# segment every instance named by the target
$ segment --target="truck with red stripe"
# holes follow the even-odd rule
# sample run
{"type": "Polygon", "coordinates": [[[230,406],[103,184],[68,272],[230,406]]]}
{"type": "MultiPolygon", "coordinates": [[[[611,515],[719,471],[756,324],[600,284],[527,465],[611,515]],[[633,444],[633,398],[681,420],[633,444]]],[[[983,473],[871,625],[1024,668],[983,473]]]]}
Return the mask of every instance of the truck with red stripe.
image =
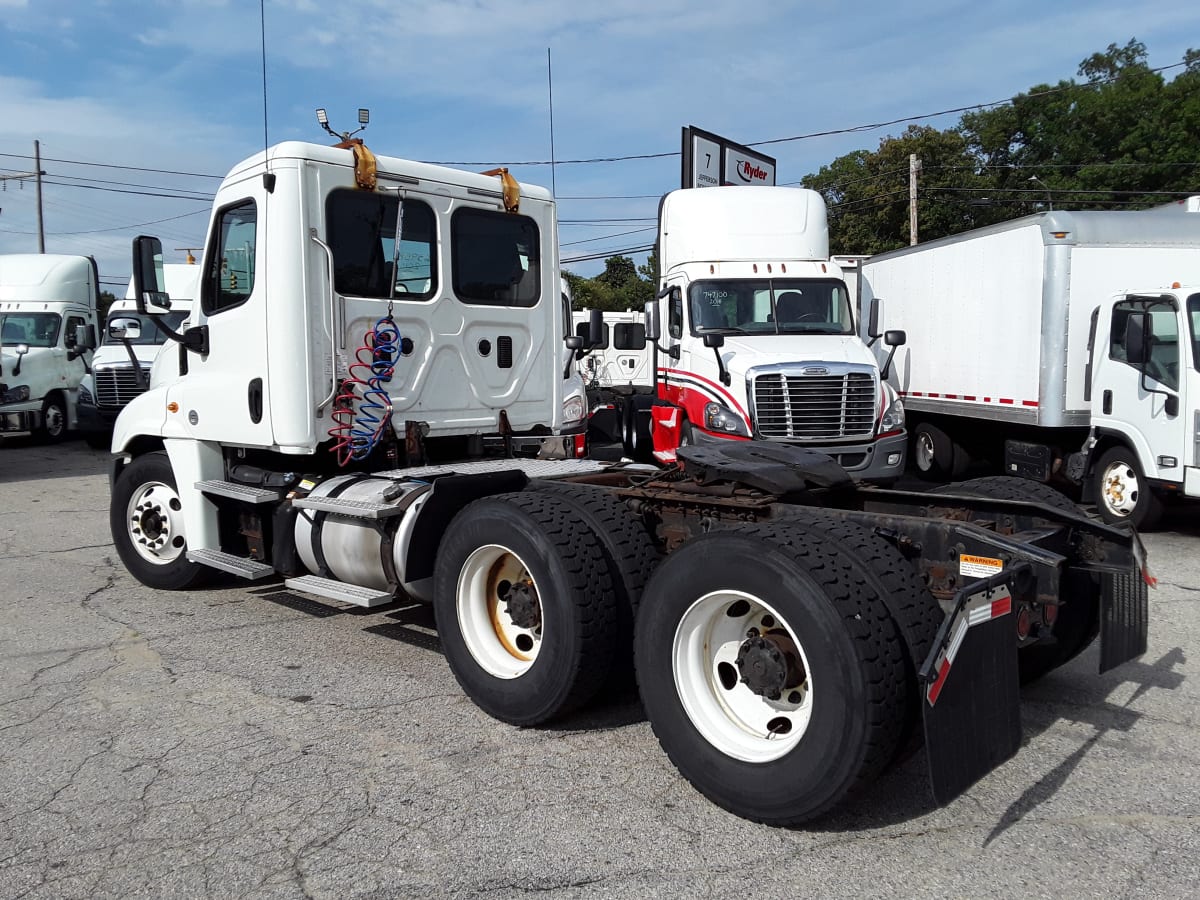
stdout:
{"type": "MultiPolygon", "coordinates": [[[[555,203],[550,191],[373,152],[348,138],[333,148],[297,142],[275,145],[236,166],[216,191],[191,319],[172,329],[159,240],[137,237],[132,262],[138,314],[155,317],[178,349],[158,356],[167,369],[121,411],[112,440],[110,526],[119,559],[138,581],[204,605],[199,589],[214,576],[262,583],[247,602],[334,604],[389,622],[416,603],[430,604],[444,657],[397,655],[415,674],[446,665],[481,713],[455,703],[446,713],[478,722],[482,713],[523,728],[564,718],[635,675],[648,718],[666,753],[696,789],[737,814],[778,825],[812,820],[864,788],[925,738],[935,796],[944,803],[1017,752],[1021,744],[1019,684],[1060,666],[1099,639],[1102,670],[1144,653],[1148,635],[1145,561],[1136,534],[1095,521],[1043,485],[1012,478],[963,483],[946,492],[914,493],[859,484],[830,456],[783,441],[733,440],[679,448],[671,467],[570,458],[584,416],[583,387],[570,358],[585,345],[571,329],[558,275],[555,203]]],[[[762,263],[787,281],[798,265],[774,256],[762,263]]],[[[830,299],[840,292],[837,279],[814,279],[830,299]]],[[[290,654],[330,652],[317,641],[290,654]]],[[[852,333],[815,337],[851,344],[852,333]]],[[[470,779],[473,754],[456,762],[470,779]]],[[[569,770],[546,773],[569,787],[569,770]]]]}
{"type": "Polygon", "coordinates": [[[985,461],[1011,475],[1076,483],[1107,521],[1151,528],[1170,501],[1200,499],[1200,286],[1200,257],[1200,197],[1147,211],[1049,211],[872,257],[860,265],[862,303],[881,309],[889,327],[906,330],[908,341],[895,355],[889,381],[904,400],[913,441],[911,456],[917,472],[932,480],[958,478],[973,461],[985,461]]]}
{"type": "MultiPolygon", "coordinates": [[[[660,208],[658,250],[663,279],[659,298],[647,307],[648,332],[657,351],[650,398],[632,406],[626,432],[633,444],[652,442],[654,458],[671,463],[679,445],[760,440],[825,452],[858,481],[891,482],[902,473],[907,439],[902,401],[880,373],[880,365],[858,335],[842,264],[830,258],[826,207],[819,193],[798,188],[729,186],[716,189],[680,189],[665,195],[660,208]]],[[[894,330],[883,337],[888,347],[904,343],[904,333],[894,330]]]]}

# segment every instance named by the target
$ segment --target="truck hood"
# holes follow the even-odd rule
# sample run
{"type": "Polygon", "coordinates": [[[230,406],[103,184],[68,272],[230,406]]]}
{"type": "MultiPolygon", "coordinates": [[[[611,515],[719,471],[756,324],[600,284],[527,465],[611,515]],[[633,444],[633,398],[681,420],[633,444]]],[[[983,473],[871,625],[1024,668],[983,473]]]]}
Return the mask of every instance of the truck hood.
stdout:
{"type": "Polygon", "coordinates": [[[69,389],[74,387],[66,373],[64,364],[59,362],[57,358],[56,348],[32,347],[21,359],[19,374],[13,374],[19,358],[15,351],[6,345],[0,351],[0,363],[3,367],[0,382],[7,384],[10,389],[22,385],[29,386],[31,399],[41,399],[51,390],[58,388],[69,389]]]}
{"type": "Polygon", "coordinates": [[[874,356],[856,335],[761,335],[757,336],[727,336],[721,351],[722,357],[731,375],[743,377],[750,368],[760,365],[842,363],[858,364],[878,368],[874,356]]]}

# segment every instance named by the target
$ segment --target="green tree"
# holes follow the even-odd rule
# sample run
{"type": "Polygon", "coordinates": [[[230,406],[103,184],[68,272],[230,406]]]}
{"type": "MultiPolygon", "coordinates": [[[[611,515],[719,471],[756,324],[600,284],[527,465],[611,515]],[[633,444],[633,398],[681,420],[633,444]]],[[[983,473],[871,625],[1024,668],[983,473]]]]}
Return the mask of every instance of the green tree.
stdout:
{"type": "Polygon", "coordinates": [[[655,283],[639,276],[639,268],[630,257],[618,255],[607,258],[605,271],[590,279],[564,271],[564,275],[571,287],[574,309],[624,310],[631,308],[640,308],[654,295],[655,283]]]}

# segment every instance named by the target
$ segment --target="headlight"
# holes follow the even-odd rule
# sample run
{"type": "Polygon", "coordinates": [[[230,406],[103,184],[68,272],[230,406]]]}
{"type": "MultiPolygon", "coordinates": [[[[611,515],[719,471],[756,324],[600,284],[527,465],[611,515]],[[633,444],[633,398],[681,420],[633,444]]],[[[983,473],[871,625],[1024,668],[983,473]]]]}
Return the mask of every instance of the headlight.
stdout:
{"type": "Polygon", "coordinates": [[[749,437],[749,432],[743,418],[727,407],[715,402],[706,403],[704,411],[704,428],[711,432],[730,434],[749,437]]]}
{"type": "Polygon", "coordinates": [[[77,402],[81,405],[94,406],[95,404],[94,398],[90,390],[85,386],[81,384],[78,390],[78,398],[77,402]]]}
{"type": "Polygon", "coordinates": [[[881,418],[878,433],[881,435],[902,431],[905,425],[905,416],[902,401],[897,398],[888,408],[881,418]]]}
{"type": "Polygon", "coordinates": [[[30,398],[30,390],[28,385],[21,385],[5,391],[0,397],[0,403],[14,403],[28,401],[30,398]]]}
{"type": "Polygon", "coordinates": [[[583,419],[585,415],[585,402],[583,397],[578,395],[574,395],[565,399],[563,403],[562,409],[564,425],[572,425],[577,423],[583,419]]]}

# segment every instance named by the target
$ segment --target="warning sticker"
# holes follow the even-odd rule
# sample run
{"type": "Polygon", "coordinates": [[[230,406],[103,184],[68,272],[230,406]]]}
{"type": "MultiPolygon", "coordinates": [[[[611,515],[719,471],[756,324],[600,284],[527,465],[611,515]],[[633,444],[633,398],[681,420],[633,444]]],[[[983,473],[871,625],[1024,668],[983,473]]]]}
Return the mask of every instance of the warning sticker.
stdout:
{"type": "Polygon", "coordinates": [[[999,559],[965,554],[959,556],[959,567],[960,575],[978,578],[985,578],[999,573],[1003,567],[1003,561],[999,559]]]}

